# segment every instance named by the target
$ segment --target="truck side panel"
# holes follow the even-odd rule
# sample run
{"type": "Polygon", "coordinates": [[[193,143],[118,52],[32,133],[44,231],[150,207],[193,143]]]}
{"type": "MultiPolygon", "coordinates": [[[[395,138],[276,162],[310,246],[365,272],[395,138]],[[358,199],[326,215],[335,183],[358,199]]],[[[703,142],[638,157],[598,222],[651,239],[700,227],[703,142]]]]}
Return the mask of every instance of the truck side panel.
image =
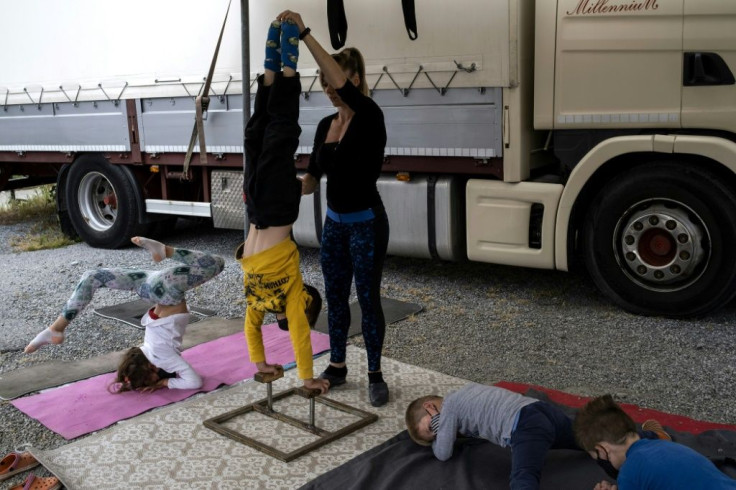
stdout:
{"type": "MultiPolygon", "coordinates": [[[[736,2],[727,2],[715,0],[685,0],[684,34],[683,49],[687,57],[700,53],[713,57],[718,57],[724,62],[732,77],[736,71],[736,2]]],[[[718,129],[736,133],[736,100],[734,82],[729,83],[709,64],[710,60],[704,60],[704,82],[695,81],[696,85],[683,86],[682,95],[682,127],[718,129]]]]}
{"type": "Polygon", "coordinates": [[[93,102],[67,103],[46,103],[8,106],[6,110],[0,110],[0,151],[59,151],[68,152],[77,151],[94,152],[117,151],[130,151],[130,145],[125,104],[106,101],[97,103],[93,102]]]}
{"type": "MultiPolygon", "coordinates": [[[[149,153],[168,153],[173,152],[186,153],[194,122],[195,108],[194,99],[190,97],[177,97],[175,98],[148,98],[140,101],[139,118],[139,125],[141,129],[141,150],[149,153]]],[[[212,97],[204,124],[207,153],[243,153],[242,108],[242,96],[238,96],[212,97]]],[[[195,144],[194,152],[199,152],[199,144],[195,144]]]]}
{"type": "MultiPolygon", "coordinates": [[[[476,71],[452,82],[454,87],[501,87],[510,85],[509,6],[510,0],[457,0],[450,2],[443,0],[423,0],[415,5],[419,37],[413,41],[408,38],[400,2],[392,0],[374,0],[370,1],[346,1],[345,8],[349,27],[345,46],[356,46],[365,56],[366,68],[373,82],[383,73],[378,88],[395,88],[384,67],[401,87],[408,87],[417,74],[419,66],[437,80],[437,84],[444,84],[455,69],[455,61],[466,66],[476,63],[476,71]]],[[[252,71],[259,71],[263,54],[262,47],[270,19],[283,10],[287,9],[299,12],[311,28],[312,32],[326,49],[331,50],[325,3],[311,0],[271,0],[267,2],[250,2],[252,71]]],[[[306,49],[300,53],[299,68],[304,76],[317,66],[306,49]]],[[[413,82],[416,88],[431,88],[431,82],[422,74],[413,82]]]]}
{"type": "Polygon", "coordinates": [[[554,129],[590,128],[662,127],[679,128],[682,88],[682,64],[683,6],[681,1],[645,0],[639,3],[645,8],[634,10],[595,10],[593,2],[574,0],[560,0],[558,4],[555,74],[554,129]]]}

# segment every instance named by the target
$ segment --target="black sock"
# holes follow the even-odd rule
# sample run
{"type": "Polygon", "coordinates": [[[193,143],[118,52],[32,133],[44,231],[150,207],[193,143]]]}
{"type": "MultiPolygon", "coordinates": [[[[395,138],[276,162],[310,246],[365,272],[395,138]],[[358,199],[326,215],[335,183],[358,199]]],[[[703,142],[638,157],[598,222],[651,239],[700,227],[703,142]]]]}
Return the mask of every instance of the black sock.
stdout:
{"type": "Polygon", "coordinates": [[[369,384],[379,383],[384,382],[384,381],[381,370],[377,372],[369,372],[368,374],[369,380],[369,384]]]}
{"type": "Polygon", "coordinates": [[[347,368],[346,366],[340,367],[342,368],[336,367],[330,364],[325,370],[324,372],[329,375],[337,377],[346,377],[347,373],[347,368]]]}

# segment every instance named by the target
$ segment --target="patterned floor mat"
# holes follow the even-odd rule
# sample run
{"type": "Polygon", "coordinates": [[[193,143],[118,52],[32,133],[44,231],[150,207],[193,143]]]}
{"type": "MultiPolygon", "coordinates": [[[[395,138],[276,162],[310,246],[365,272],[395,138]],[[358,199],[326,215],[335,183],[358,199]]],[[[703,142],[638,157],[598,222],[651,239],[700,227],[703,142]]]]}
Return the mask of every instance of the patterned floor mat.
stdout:
{"type": "MultiPolygon", "coordinates": [[[[205,395],[122,422],[111,428],[51,451],[31,450],[33,454],[70,489],[123,489],[136,488],[159,489],[191,489],[296,488],[387,440],[404,429],[404,413],[409,401],[432,392],[443,393],[463,386],[468,381],[385,358],[382,362],[391,391],[390,401],[385,407],[375,408],[369,404],[365,374],[367,368],[364,350],[349,346],[348,361],[351,373],[346,384],[328,393],[329,398],[377,414],[379,418],[377,422],[289,463],[282,462],[204,427],[204,420],[264,398],[267,389],[258,383],[250,382],[205,395]]],[[[251,413],[244,420],[233,419],[232,423],[246,435],[288,450],[311,440],[311,436],[282,423],[274,423],[272,419],[251,413]]],[[[347,425],[352,419],[317,403],[316,425],[331,430],[347,425]]],[[[308,401],[294,397],[277,404],[276,408],[308,421],[308,401]]],[[[275,394],[299,384],[295,369],[273,384],[275,394]]],[[[321,372],[329,359],[325,356],[315,361],[315,372],[321,372]]]]}

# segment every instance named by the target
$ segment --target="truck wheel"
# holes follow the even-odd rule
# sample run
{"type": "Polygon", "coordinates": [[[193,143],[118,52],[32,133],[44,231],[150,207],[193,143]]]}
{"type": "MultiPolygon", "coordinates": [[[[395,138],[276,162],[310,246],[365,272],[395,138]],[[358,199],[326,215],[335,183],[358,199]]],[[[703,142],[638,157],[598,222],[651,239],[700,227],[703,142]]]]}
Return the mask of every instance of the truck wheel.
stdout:
{"type": "Polygon", "coordinates": [[[130,239],[135,233],[138,223],[138,215],[139,203],[130,181],[121,169],[111,164],[101,157],[87,155],[82,157],[70,167],[66,189],[66,200],[69,216],[78,235],[91,246],[102,248],[118,248],[128,244],[130,239]]]}
{"type": "Polygon", "coordinates": [[[736,198],[714,175],[702,169],[676,162],[662,162],[636,168],[618,177],[599,193],[587,215],[584,227],[584,248],[586,265],[596,284],[607,296],[624,309],[637,314],[682,317],[701,315],[725,305],[736,293],[736,198]]]}

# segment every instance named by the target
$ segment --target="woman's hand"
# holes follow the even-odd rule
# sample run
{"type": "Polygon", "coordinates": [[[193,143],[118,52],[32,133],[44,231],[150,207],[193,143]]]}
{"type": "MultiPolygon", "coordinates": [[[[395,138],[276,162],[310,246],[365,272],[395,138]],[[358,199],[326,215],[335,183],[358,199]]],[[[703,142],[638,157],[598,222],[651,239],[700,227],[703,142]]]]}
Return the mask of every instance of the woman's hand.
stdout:
{"type": "MultiPolygon", "coordinates": [[[[347,77],[343,70],[340,66],[332,57],[319,43],[312,34],[304,38],[302,41],[309,50],[317,64],[321,73],[329,85],[337,89],[342,88],[347,81],[347,77]]],[[[296,24],[301,35],[306,28],[303,20],[300,14],[286,9],[277,16],[277,20],[281,22],[290,21],[296,24]]]]}
{"type": "Polygon", "coordinates": [[[316,389],[320,390],[321,394],[326,394],[329,389],[329,381],[325,379],[317,378],[310,379],[303,379],[303,386],[308,389],[312,390],[316,389]]]}
{"type": "Polygon", "coordinates": [[[300,35],[304,30],[306,28],[300,14],[289,10],[287,10],[277,15],[276,19],[281,22],[291,21],[297,25],[300,35]]]}
{"type": "Polygon", "coordinates": [[[308,173],[307,173],[300,177],[302,184],[302,195],[309,195],[315,192],[316,189],[319,182],[315,177],[308,173]]]}

